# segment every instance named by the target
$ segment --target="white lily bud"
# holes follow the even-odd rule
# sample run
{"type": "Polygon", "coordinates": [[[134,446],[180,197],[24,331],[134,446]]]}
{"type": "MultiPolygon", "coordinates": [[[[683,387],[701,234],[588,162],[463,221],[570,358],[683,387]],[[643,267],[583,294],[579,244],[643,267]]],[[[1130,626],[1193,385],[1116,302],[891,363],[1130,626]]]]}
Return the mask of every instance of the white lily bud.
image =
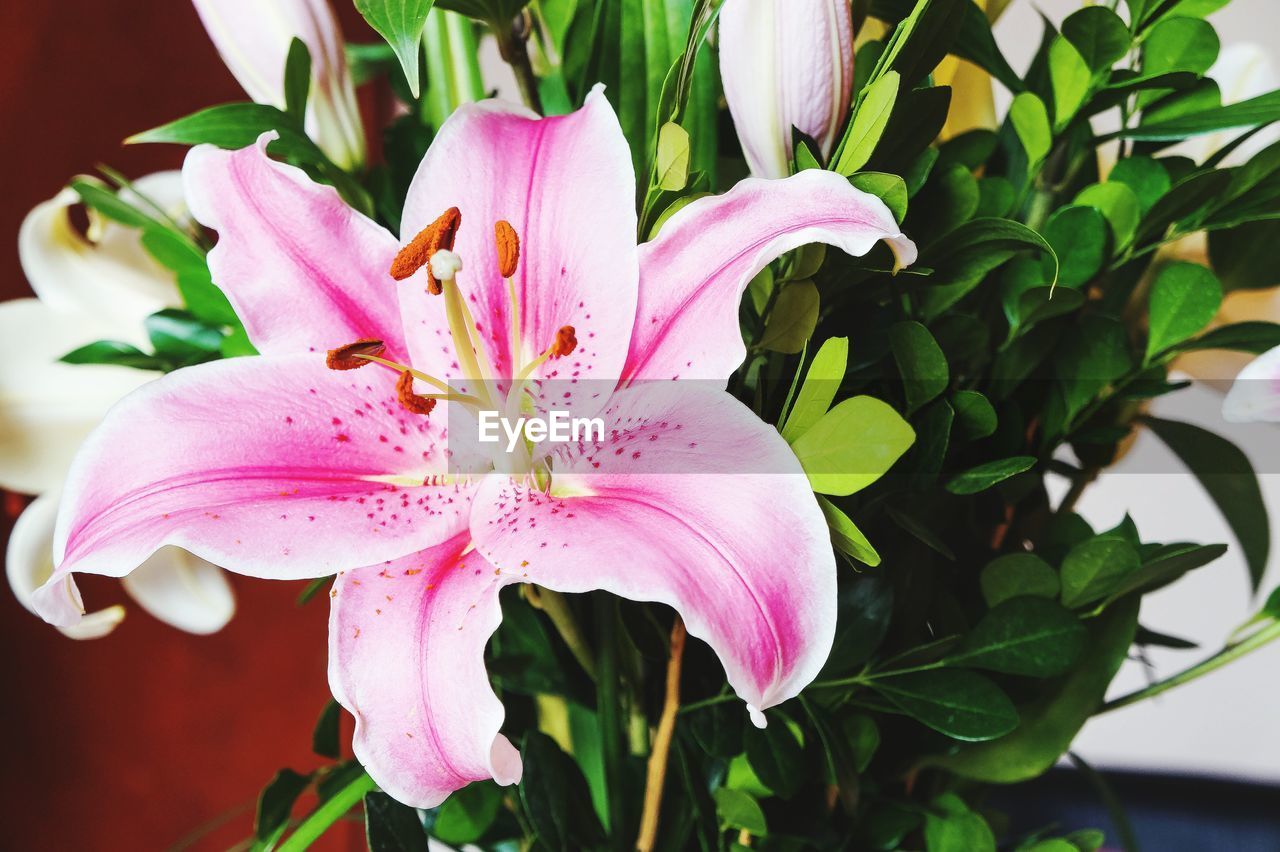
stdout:
{"type": "Polygon", "coordinates": [[[726,0],[720,16],[720,63],[725,95],[751,171],[757,177],[778,178],[788,175],[793,151],[792,127],[816,140],[824,157],[830,155],[849,112],[854,71],[854,51],[850,0],[726,0]]]}
{"type": "Polygon", "coordinates": [[[284,109],[284,69],[292,39],[296,36],[308,46],[312,63],[312,77],[306,116],[306,131],[332,161],[341,167],[351,168],[364,162],[365,140],[352,82],[346,64],[341,29],[327,0],[192,0],[208,34],[231,72],[252,100],[284,109]]]}

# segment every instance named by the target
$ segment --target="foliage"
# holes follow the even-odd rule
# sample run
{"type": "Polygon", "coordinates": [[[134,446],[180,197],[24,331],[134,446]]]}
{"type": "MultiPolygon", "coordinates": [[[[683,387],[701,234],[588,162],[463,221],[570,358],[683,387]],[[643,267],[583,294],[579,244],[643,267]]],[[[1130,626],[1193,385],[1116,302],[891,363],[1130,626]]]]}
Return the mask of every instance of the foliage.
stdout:
{"type": "MultiPolygon", "coordinates": [[[[754,280],[740,312],[749,354],[730,389],[779,429],[807,469],[842,555],[837,642],[821,676],[800,698],[770,711],[767,729],[751,728],[709,650],[693,642],[684,660],[683,701],[668,762],[658,848],[832,849],[1097,849],[1097,832],[1011,838],[982,803],[980,783],[1018,783],[1044,772],[1064,755],[1134,643],[1177,643],[1137,623],[1139,597],[1217,559],[1225,546],[1143,541],[1132,523],[1097,532],[1071,510],[1080,490],[1120,456],[1135,430],[1150,428],[1186,463],[1229,519],[1257,587],[1270,548],[1265,508],[1249,461],[1225,439],[1190,425],[1144,417],[1144,401],[1170,391],[1169,366],[1181,353],[1211,347],[1257,353],[1280,342],[1280,327],[1259,321],[1209,329],[1225,289],[1275,282],[1267,255],[1244,249],[1276,212],[1280,146],[1229,168],[1168,153],[1177,140],[1226,130],[1241,136],[1280,118],[1280,91],[1225,106],[1207,72],[1219,50],[1204,13],[1225,4],[1128,0],[1126,7],[1088,6],[1051,27],[1025,76],[1008,67],[973,0],[878,0],[854,5],[890,25],[888,37],[861,46],[853,111],[829,163],[799,139],[795,168],[830,168],[883,199],[922,250],[918,265],[897,274],[883,245],[861,260],[805,247],[780,260],[754,280]],[[956,92],[933,84],[930,71],[949,53],[978,64],[1016,96],[1001,126],[937,140],[956,92]],[[1214,267],[1167,260],[1162,249],[1197,230],[1213,233],[1214,267]],[[1054,507],[1045,483],[1052,476],[1070,481],[1068,500],[1054,507]],[[1098,147],[1113,140],[1120,148],[1114,168],[1101,168],[1098,147]],[[1091,119],[1114,116],[1119,130],[1099,136],[1091,119]]],[[[425,836],[496,849],[625,849],[636,837],[650,729],[658,719],[672,613],[662,607],[579,598],[567,604],[583,625],[617,614],[618,712],[597,713],[597,687],[577,664],[546,613],[510,595],[488,664],[508,711],[506,734],[523,745],[524,779],[517,789],[474,783],[431,811],[414,811],[375,791],[354,764],[333,764],[307,776],[285,770],[262,793],[256,848],[279,841],[296,798],[314,784],[322,801],[344,788],[363,798],[371,849],[425,849],[425,836]],[[629,718],[629,748],[615,767],[601,748],[629,718]]],[[[535,79],[527,94],[553,113],[575,108],[595,81],[605,81],[638,166],[642,236],[697,194],[723,191],[746,172],[719,104],[714,47],[706,40],[721,4],[715,0],[541,0],[528,9],[535,79]]],[[[288,111],[244,103],[214,107],[135,137],[133,141],[241,146],[274,129],[273,149],[390,226],[418,158],[448,109],[419,86],[418,49],[431,2],[357,0],[357,7],[390,42],[398,62],[368,45],[354,51],[366,80],[386,80],[411,109],[385,132],[386,163],[360,175],[342,172],[305,136],[296,84],[288,111]]],[[[141,230],[145,247],[178,277],[187,310],[158,313],[148,325],[154,353],[106,340],[70,353],[65,360],[167,370],[252,349],[203,262],[208,235],[159,217],[98,181],[72,185],[94,211],[141,230]]],[[[445,3],[507,39],[523,3],[445,3]]],[[[318,754],[336,759],[339,712],[330,706],[314,736],[318,754]]],[[[1254,622],[1280,620],[1275,598],[1254,622]]],[[[474,48],[474,31],[453,47],[474,48]]]]}

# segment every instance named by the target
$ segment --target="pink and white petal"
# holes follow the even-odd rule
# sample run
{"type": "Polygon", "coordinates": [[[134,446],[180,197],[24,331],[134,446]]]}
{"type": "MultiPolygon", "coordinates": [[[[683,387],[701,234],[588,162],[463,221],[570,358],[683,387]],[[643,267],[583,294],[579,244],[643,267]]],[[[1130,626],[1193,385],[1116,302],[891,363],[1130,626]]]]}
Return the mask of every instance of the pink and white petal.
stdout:
{"type": "Polygon", "coordinates": [[[422,809],[437,806],[451,793],[473,781],[491,778],[504,785],[520,780],[521,756],[500,732],[505,710],[489,685],[484,658],[485,645],[501,620],[498,590],[519,578],[500,573],[470,546],[466,533],[445,543],[401,559],[340,574],[331,595],[329,681],[334,698],[355,716],[354,753],[380,787],[399,801],[422,809]]]}
{"type": "MultiPolygon", "coordinates": [[[[521,363],[528,364],[554,342],[561,326],[574,326],[579,344],[567,375],[566,364],[551,362],[533,375],[567,380],[553,392],[559,407],[598,411],[604,399],[580,401],[570,379],[615,381],[621,374],[635,313],[638,268],[636,248],[635,180],[629,150],[611,106],[597,87],[581,109],[569,115],[539,119],[524,110],[492,101],[462,106],[445,123],[420,166],[409,191],[402,226],[402,239],[408,240],[448,208],[458,206],[463,217],[455,248],[465,265],[458,279],[499,377],[513,376],[510,338],[511,309],[508,288],[498,271],[493,225],[499,220],[509,221],[520,237],[521,257],[513,280],[520,312],[521,363]]],[[[402,289],[402,310],[415,363],[436,362],[449,341],[436,338],[444,311],[443,300],[425,295],[420,286],[402,289]]]]}
{"type": "Polygon", "coordinates": [[[809,243],[827,243],[855,256],[865,255],[878,242],[885,239],[902,267],[916,259],[916,246],[902,234],[889,209],[879,198],[852,187],[842,175],[818,170],[807,170],[784,180],[746,179],[723,195],[698,199],[680,210],[664,225],[656,239],[640,247],[641,279],[637,316],[624,377],[629,382],[650,379],[706,379],[725,382],[747,354],[739,329],[738,309],[743,291],[758,272],[784,252],[809,243]]]}
{"type": "MultiPolygon", "coordinates": [[[[5,569],[12,592],[22,606],[32,612],[36,612],[32,602],[34,591],[53,574],[52,546],[58,503],[57,494],[46,494],[33,501],[19,516],[12,529],[5,556],[5,569]]],[[[94,639],[109,635],[125,616],[124,606],[114,605],[85,615],[80,622],[71,626],[58,628],[62,633],[72,639],[94,639]]]]}
{"type": "Polygon", "coordinates": [[[1230,422],[1246,422],[1261,421],[1280,422],[1280,347],[1276,347],[1257,357],[1243,368],[1236,377],[1223,403],[1223,418],[1230,422]]]}
{"type": "Polygon", "coordinates": [[[0,487],[24,493],[37,494],[60,488],[67,470],[80,445],[114,403],[159,373],[105,365],[72,365],[58,362],[59,357],[94,340],[114,337],[114,328],[85,313],[57,311],[37,299],[18,299],[0,304],[0,348],[6,363],[0,374],[0,487]]]}
{"type": "Polygon", "coordinates": [[[213,634],[226,626],[234,615],[236,607],[234,593],[225,573],[222,569],[177,547],[165,546],[120,580],[130,597],[152,616],[173,627],[197,635],[213,634]]]}
{"type": "Polygon", "coordinates": [[[389,270],[398,248],[393,235],[346,204],[333,187],[315,184],[298,168],[269,159],[265,149],[275,134],[265,132],[255,145],[232,152],[201,144],[189,152],[182,172],[193,218],[218,232],[218,241],[207,257],[214,282],[226,293],[258,351],[274,355],[328,350],[365,337],[385,340],[392,358],[403,359],[405,351],[395,289],[389,270]]]}
{"type": "Polygon", "coordinates": [[[232,359],[184,369],[151,383],[118,403],[86,442],[69,475],[53,549],[59,569],[37,594],[36,607],[52,623],[72,624],[78,616],[78,599],[69,576],[73,571],[123,577],[164,545],[175,545],[233,572],[268,578],[293,579],[322,576],[355,564],[400,557],[452,536],[466,524],[470,492],[463,485],[422,483],[448,471],[444,426],[400,409],[395,400],[392,376],[387,372],[335,373],[316,355],[232,359]]]}
{"type": "Polygon", "coordinates": [[[702,384],[661,382],[632,387],[616,394],[605,411],[606,439],[567,447],[555,460],[550,495],[508,479],[490,478],[477,490],[470,529],[478,550],[502,572],[527,573],[527,580],[564,593],[603,589],[631,600],[666,602],[682,615],[691,634],[707,641],[721,659],[730,683],[761,724],[760,711],[794,696],[818,673],[830,650],[835,628],[836,569],[825,520],[798,462],[781,436],[731,396],[702,384]]]}

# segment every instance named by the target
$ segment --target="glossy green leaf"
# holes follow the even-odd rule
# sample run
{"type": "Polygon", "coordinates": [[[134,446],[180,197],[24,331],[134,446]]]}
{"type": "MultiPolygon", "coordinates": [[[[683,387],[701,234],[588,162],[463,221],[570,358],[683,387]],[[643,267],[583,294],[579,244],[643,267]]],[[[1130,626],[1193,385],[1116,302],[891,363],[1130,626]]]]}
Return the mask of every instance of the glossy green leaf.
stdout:
{"type": "Polygon", "coordinates": [[[373,29],[379,33],[393,49],[400,63],[413,95],[417,97],[419,93],[419,57],[421,40],[427,17],[433,5],[433,0],[355,0],[356,8],[373,29]]]}
{"type": "Polygon", "coordinates": [[[969,808],[960,797],[951,792],[935,798],[925,816],[924,840],[926,852],[995,852],[996,844],[993,832],[981,815],[969,808]]]}
{"type": "Polygon", "coordinates": [[[287,56],[284,76],[285,112],[299,122],[304,119],[307,101],[310,90],[312,61],[308,47],[301,39],[295,36],[291,42],[287,56]]]}
{"type": "Polygon", "coordinates": [[[172,122],[135,135],[125,141],[130,144],[147,143],[165,143],[187,145],[210,144],[227,149],[238,149],[253,145],[262,133],[274,130],[280,137],[269,144],[268,150],[281,156],[307,163],[318,163],[325,160],[323,153],[307,136],[296,119],[273,106],[253,103],[231,103],[208,108],[172,122]]]}
{"type": "Polygon", "coordinates": [[[903,382],[908,414],[912,413],[947,389],[950,378],[949,368],[945,356],[933,336],[924,325],[913,321],[896,323],[889,331],[891,349],[903,382]]]}
{"type": "Polygon", "coordinates": [[[816,424],[828,410],[834,400],[846,372],[849,348],[849,341],[847,337],[830,338],[823,343],[809,366],[794,403],[781,430],[782,437],[791,444],[816,424]]]}
{"type": "Polygon", "coordinates": [[[981,741],[995,739],[1008,733],[1018,726],[1018,714],[1009,698],[990,680],[973,672],[949,669],[937,669],[889,677],[877,678],[871,682],[871,687],[904,713],[939,732],[954,739],[965,741],[981,741]]]}
{"type": "Polygon", "coordinates": [[[1149,141],[1173,141],[1223,130],[1268,125],[1280,119],[1280,89],[1234,104],[1203,109],[1165,120],[1146,122],[1110,134],[1115,137],[1149,141]]]}
{"type": "Polygon", "coordinates": [[[790,354],[799,353],[803,348],[805,343],[812,335],[817,323],[820,304],[820,296],[817,288],[812,281],[799,281],[789,283],[781,290],[769,315],[764,334],[759,343],[760,348],[790,354]]]}
{"type": "Polygon", "coordinates": [[[429,849],[427,836],[416,810],[397,801],[381,791],[371,791],[364,796],[365,833],[367,848],[372,852],[425,852],[429,849]]]}
{"type": "Polygon", "coordinates": [[[914,442],[915,434],[910,425],[888,404],[868,396],[857,396],[841,402],[820,418],[818,422],[792,444],[792,448],[807,474],[814,491],[823,494],[845,496],[865,488],[881,477],[914,442]]]}
{"type": "Polygon", "coordinates": [[[1090,281],[1101,269],[1106,259],[1109,229],[1106,221],[1100,212],[1091,207],[1069,206],[1056,211],[1047,222],[1043,231],[1044,237],[1052,247],[1059,265],[1058,284],[1068,287],[1078,287],[1090,281]]]}
{"type": "Polygon", "coordinates": [[[950,664],[983,668],[1002,673],[1038,677],[1049,677],[1064,673],[1076,660],[1087,642],[1087,631],[1075,616],[1053,600],[1034,596],[1020,596],[1005,601],[992,608],[966,637],[961,647],[947,658],[950,664]]]}
{"type": "Polygon", "coordinates": [[[542,843],[554,849],[579,849],[594,848],[603,841],[605,835],[593,808],[589,806],[590,798],[587,783],[579,767],[550,737],[535,730],[526,732],[520,751],[523,763],[523,772],[519,787],[519,797],[530,826],[542,843]]]}
{"type": "Polygon", "coordinates": [[[1171,188],[1172,184],[1169,174],[1161,164],[1149,157],[1133,156],[1119,161],[1107,177],[1108,182],[1122,183],[1130,188],[1138,199],[1141,211],[1144,215],[1171,188]]]}
{"type": "Polygon", "coordinates": [[[688,183],[691,150],[689,133],[676,122],[667,122],[661,128],[658,135],[656,167],[657,171],[657,186],[664,190],[678,191],[684,188],[688,183]]]}
{"type": "Polygon", "coordinates": [[[747,761],[762,783],[780,797],[789,800],[810,777],[804,756],[804,747],[786,720],[779,716],[773,716],[764,729],[751,727],[746,731],[745,744],[747,761]]]}
{"type": "Polygon", "coordinates": [[[1029,165],[1032,169],[1047,156],[1051,149],[1053,138],[1053,131],[1045,104],[1039,97],[1030,92],[1024,92],[1017,95],[1010,106],[1009,120],[1026,154],[1029,165]]]}
{"type": "Polygon", "coordinates": [[[311,777],[286,768],[278,771],[259,796],[254,824],[255,838],[271,845],[287,827],[289,817],[295,803],[310,784],[311,777]]]}
{"type": "Polygon", "coordinates": [[[951,401],[952,407],[955,412],[955,425],[969,440],[978,440],[989,436],[996,431],[998,423],[997,413],[988,399],[980,392],[969,390],[961,390],[952,395],[951,401]]]}
{"type": "Polygon", "coordinates": [[[1063,22],[1061,29],[1062,36],[1075,48],[1090,70],[1096,72],[1109,69],[1128,52],[1131,42],[1129,31],[1123,20],[1114,12],[1103,6],[1089,6],[1070,15],[1063,22]]]}
{"type": "Polygon", "coordinates": [[[881,557],[861,531],[846,514],[825,497],[817,495],[818,501],[827,521],[833,544],[840,552],[871,567],[880,565],[881,557]]]}
{"type": "Polygon", "coordinates": [[[1053,41],[1048,54],[1049,69],[1054,105],[1055,127],[1062,128],[1073,118],[1088,96],[1092,75],[1091,69],[1079,52],[1065,37],[1059,37],[1053,41]]]}
{"type": "Polygon", "coordinates": [[[1060,380],[1069,415],[1073,416],[1079,412],[1113,382],[1125,374],[1132,364],[1127,333],[1121,323],[1111,318],[1098,315],[1085,316],[1066,336],[1056,353],[1054,363],[1055,373],[1060,380]]]}
{"type": "Polygon", "coordinates": [[[1152,285],[1148,303],[1148,337],[1146,356],[1148,362],[1156,355],[1190,338],[1205,328],[1217,313],[1223,298],[1222,286],[1210,270],[1201,265],[1185,262],[1173,262],[1162,268],[1152,285]]]}
{"type": "Polygon", "coordinates": [[[906,216],[909,197],[906,182],[900,176],[879,172],[859,172],[850,178],[852,185],[861,190],[877,196],[888,206],[896,221],[901,222],[906,216]]]}
{"type": "Polygon", "coordinates": [[[1032,456],[1017,456],[985,463],[965,471],[955,476],[947,482],[946,489],[953,494],[964,496],[980,493],[1018,474],[1025,472],[1035,466],[1037,459],[1032,456]]]}
{"type": "Polygon", "coordinates": [[[1263,321],[1245,321],[1215,328],[1190,341],[1186,341],[1177,348],[1181,351],[1193,351],[1217,349],[1244,352],[1259,355],[1280,345],[1280,324],[1263,321]]]}
{"type": "Polygon", "coordinates": [[[1226,553],[1228,548],[1224,545],[1173,544],[1165,547],[1158,553],[1145,560],[1139,569],[1126,576],[1102,604],[1108,605],[1131,593],[1138,591],[1146,592],[1164,586],[1188,572],[1211,563],[1226,553]]]}
{"type": "Polygon", "coordinates": [[[980,576],[980,586],[985,600],[990,608],[1013,598],[1028,596],[1053,599],[1059,595],[1060,585],[1057,573],[1040,557],[1032,553],[1014,553],[999,557],[986,565],[980,576]]]}
{"type": "Polygon", "coordinates": [[[1123,183],[1112,181],[1090,185],[1079,192],[1072,203],[1077,206],[1091,207],[1101,213],[1110,227],[1112,236],[1112,244],[1117,251],[1125,249],[1132,241],[1139,225],[1142,211],[1140,202],[1135,193],[1123,183]]]}
{"type": "Polygon", "coordinates": [[[1098,537],[1079,543],[1069,551],[1061,567],[1062,603],[1069,607],[1079,607],[1099,600],[1109,595],[1129,575],[1137,571],[1141,565],[1139,555],[1130,544],[1120,538],[1098,537]]]}
{"type": "Polygon", "coordinates": [[[162,361],[130,344],[118,341],[102,340],[83,345],[61,357],[60,361],[70,364],[104,364],[150,370],[160,370],[165,368],[162,361]]]}
{"type": "Polygon", "coordinates": [[[835,171],[847,176],[855,173],[869,161],[888,123],[896,101],[900,85],[898,72],[888,71],[870,85],[859,101],[833,167],[835,171]]]}
{"type": "Polygon", "coordinates": [[[479,840],[496,820],[502,807],[503,791],[492,781],[474,782],[450,795],[437,810],[432,832],[435,837],[456,847],[479,840]]]}
{"type": "Polygon", "coordinates": [[[1220,43],[1213,26],[1204,20],[1188,17],[1169,17],[1155,25],[1146,35],[1142,50],[1142,65],[1144,73],[1160,73],[1178,71],[1189,71],[1201,74],[1208,72],[1218,57],[1220,43]]]}
{"type": "Polygon", "coordinates": [[[757,837],[767,836],[767,825],[765,815],[754,797],[744,791],[721,787],[713,792],[719,824],[724,828],[745,831],[757,837]]]}
{"type": "MultiPolygon", "coordinates": [[[[312,735],[312,749],[315,754],[335,760],[340,757],[340,732],[341,706],[335,701],[330,698],[318,719],[312,735]]],[[[326,585],[329,578],[320,578],[326,585]]]]}
{"type": "Polygon", "coordinates": [[[1255,591],[1258,587],[1266,568],[1270,549],[1270,529],[1266,505],[1263,500],[1257,476],[1247,456],[1227,439],[1192,424],[1149,417],[1144,422],[1182,461],[1195,476],[1216,505],[1239,542],[1249,569],[1251,584],[1255,591]]]}

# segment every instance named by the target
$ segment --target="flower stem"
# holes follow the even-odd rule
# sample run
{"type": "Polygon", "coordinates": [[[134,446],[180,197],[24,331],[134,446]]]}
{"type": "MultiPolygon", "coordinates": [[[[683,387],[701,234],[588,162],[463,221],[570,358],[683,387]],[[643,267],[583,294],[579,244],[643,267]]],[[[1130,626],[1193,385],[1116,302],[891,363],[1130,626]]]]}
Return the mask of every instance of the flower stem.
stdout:
{"type": "Polygon", "coordinates": [[[617,641],[617,609],[612,598],[598,593],[595,600],[595,617],[598,640],[597,691],[597,709],[608,811],[611,846],[620,852],[625,849],[623,782],[625,766],[623,730],[621,725],[617,641]]]}
{"type": "Polygon", "coordinates": [[[1144,688],[1122,696],[1104,704],[1095,715],[1112,711],[1155,696],[1175,687],[1197,679],[1280,638],[1280,621],[1277,621],[1235,644],[1228,646],[1216,654],[1197,664],[1175,675],[1144,688]]]}
{"type": "Polygon", "coordinates": [[[538,81],[532,67],[527,45],[529,25],[527,18],[522,14],[505,26],[495,23],[493,27],[493,31],[498,43],[500,54],[513,70],[522,98],[527,106],[540,115],[544,113],[538,86],[538,81]]]}
{"type": "Polygon", "coordinates": [[[366,772],[362,772],[329,799],[316,808],[278,848],[280,852],[298,852],[307,849],[335,823],[363,799],[365,794],[376,789],[377,785],[366,772]]]}
{"type": "Polygon", "coordinates": [[[566,599],[557,592],[532,586],[524,586],[526,597],[532,606],[543,611],[549,618],[575,658],[593,680],[597,678],[596,661],[592,650],[581,630],[566,599]]]}
{"type": "Polygon", "coordinates": [[[687,634],[682,619],[677,615],[671,632],[669,662],[667,671],[665,700],[653,741],[648,767],[644,801],[638,837],[635,845],[638,852],[651,852],[655,847],[663,792],[670,749],[680,703],[680,682],[684,649],[687,634]]]}

